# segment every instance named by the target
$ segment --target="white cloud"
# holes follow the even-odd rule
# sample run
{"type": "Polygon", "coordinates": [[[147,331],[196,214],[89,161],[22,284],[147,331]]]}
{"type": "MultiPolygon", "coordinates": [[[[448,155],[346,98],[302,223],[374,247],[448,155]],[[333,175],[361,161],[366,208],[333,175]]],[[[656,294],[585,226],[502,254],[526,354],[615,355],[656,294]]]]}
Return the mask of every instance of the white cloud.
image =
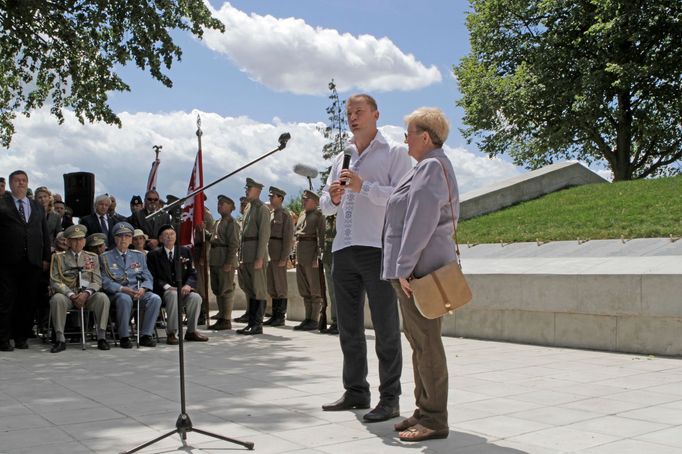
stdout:
{"type": "Polygon", "coordinates": [[[203,42],[212,50],[229,56],[241,70],[249,74],[251,78],[277,91],[287,91],[297,94],[327,94],[326,82],[334,78],[340,91],[355,89],[370,91],[411,90],[417,89],[442,81],[441,72],[434,66],[427,67],[411,54],[405,54],[388,37],[379,38],[369,35],[355,36],[335,30],[311,26],[301,19],[293,18],[276,18],[270,15],[246,14],[227,3],[213,14],[225,23],[226,30],[223,34],[209,29],[205,34],[203,42]]]}
{"type": "MultiPolygon", "coordinates": [[[[100,123],[81,125],[69,111],[65,111],[65,122],[60,127],[47,109],[33,112],[30,118],[18,117],[11,150],[1,150],[0,175],[6,176],[15,169],[25,169],[28,173],[31,187],[46,185],[54,191],[63,193],[63,173],[86,171],[96,174],[96,194],[107,192],[119,197],[121,213],[128,214],[128,202],[133,194],[143,194],[150,166],[154,158],[153,145],[162,145],[158,184],[160,194],[185,195],[197,149],[196,126],[197,112],[119,114],[124,126],[120,129],[100,123]]],[[[201,112],[205,185],[276,148],[280,133],[290,132],[292,137],[286,148],[268,157],[208,190],[209,207],[214,213],[217,194],[225,194],[233,198],[243,195],[244,180],[248,176],[265,184],[279,187],[288,192],[287,200],[307,187],[307,180],[293,172],[293,166],[299,162],[322,170],[329,164],[321,158],[321,149],[326,141],[319,130],[321,124],[307,123],[283,123],[277,119],[270,123],[260,123],[245,117],[223,117],[217,114],[201,112]]],[[[482,157],[463,149],[445,148],[454,164],[461,193],[513,176],[519,171],[514,166],[501,160],[482,157]]],[[[395,143],[402,141],[403,127],[387,125],[381,128],[388,140],[395,143]]],[[[316,190],[320,183],[319,179],[314,182],[316,190]]]]}

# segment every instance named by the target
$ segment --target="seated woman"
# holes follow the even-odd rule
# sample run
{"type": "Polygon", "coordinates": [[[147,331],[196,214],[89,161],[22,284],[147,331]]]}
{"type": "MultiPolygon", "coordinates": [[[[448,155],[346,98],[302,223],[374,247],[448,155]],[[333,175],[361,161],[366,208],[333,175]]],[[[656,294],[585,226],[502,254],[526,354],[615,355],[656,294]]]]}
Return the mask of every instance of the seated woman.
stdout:
{"type": "Polygon", "coordinates": [[[142,252],[146,255],[149,252],[145,248],[146,241],[148,240],[148,235],[144,233],[141,229],[135,229],[134,232],[131,247],[131,249],[136,250],[142,252]]]}

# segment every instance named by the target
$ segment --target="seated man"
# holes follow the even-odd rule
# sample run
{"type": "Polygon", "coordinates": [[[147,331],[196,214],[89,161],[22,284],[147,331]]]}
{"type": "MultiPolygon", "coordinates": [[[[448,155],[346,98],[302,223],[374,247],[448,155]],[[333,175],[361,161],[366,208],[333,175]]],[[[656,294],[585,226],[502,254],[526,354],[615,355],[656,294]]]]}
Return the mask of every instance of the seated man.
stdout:
{"type": "Polygon", "coordinates": [[[107,246],[107,236],[102,233],[94,233],[86,237],[86,243],[85,250],[94,253],[99,256],[103,254],[106,250],[107,246]]]}
{"type": "MultiPolygon", "coordinates": [[[[164,225],[159,229],[158,236],[161,246],[148,253],[149,268],[154,278],[154,291],[163,296],[163,300],[167,313],[167,344],[174,345],[178,343],[177,333],[178,329],[178,290],[176,284],[176,273],[173,255],[178,252],[174,249],[176,241],[176,233],[171,225],[164,225]]],[[[197,332],[197,323],[201,307],[202,298],[195,291],[197,279],[195,270],[192,263],[191,255],[188,248],[181,246],[179,248],[181,267],[181,280],[182,286],[179,290],[185,302],[185,310],[188,318],[187,327],[187,332],[184,338],[187,341],[207,341],[209,338],[197,332]]]]}
{"type": "Polygon", "coordinates": [[[99,292],[102,282],[99,264],[97,255],[83,250],[85,244],[86,228],[81,225],[74,225],[67,228],[63,233],[69,248],[63,252],[57,252],[53,255],[50,272],[50,286],[54,293],[50,300],[50,307],[52,323],[56,334],[56,340],[51,350],[52,354],[66,350],[66,342],[64,334],[67,312],[74,308],[78,309],[83,308],[94,313],[97,325],[98,350],[109,350],[110,348],[106,340],[106,329],[108,321],[110,302],[106,295],[99,292]]]}
{"type": "Polygon", "coordinates": [[[128,222],[119,222],[113,226],[112,231],[114,237],[115,247],[100,256],[103,289],[111,298],[117,313],[117,322],[121,348],[130,349],[132,345],[129,336],[129,323],[133,304],[133,300],[140,300],[140,307],[145,317],[138,313],[138,323],[141,335],[140,346],[155,347],[156,343],[152,335],[161,304],[161,298],[152,292],[153,284],[152,277],[147,267],[145,255],[141,252],[127,249],[131,242],[134,229],[128,222]]]}

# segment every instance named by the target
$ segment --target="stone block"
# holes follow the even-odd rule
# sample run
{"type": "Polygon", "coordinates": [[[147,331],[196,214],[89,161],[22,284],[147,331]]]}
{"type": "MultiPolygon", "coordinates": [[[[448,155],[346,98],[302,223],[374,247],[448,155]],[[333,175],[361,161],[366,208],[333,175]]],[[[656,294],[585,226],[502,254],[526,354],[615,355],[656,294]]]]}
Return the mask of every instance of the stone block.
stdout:
{"type": "Polygon", "coordinates": [[[682,317],[682,275],[644,275],[642,278],[642,315],[647,316],[682,317]]]}
{"type": "Polygon", "coordinates": [[[547,345],[552,345],[554,341],[555,329],[555,317],[554,313],[549,312],[512,310],[502,312],[502,339],[507,341],[547,345]]]}
{"type": "Polygon", "coordinates": [[[456,312],[455,323],[455,331],[457,336],[485,339],[500,339],[502,335],[502,311],[498,310],[478,310],[473,307],[474,306],[470,304],[461,308],[456,312]]]}
{"type": "MultiPolygon", "coordinates": [[[[641,290],[642,276],[637,274],[619,275],[590,275],[577,275],[577,282],[579,301],[578,312],[584,314],[607,315],[611,316],[626,315],[636,315],[641,314],[642,310],[641,290]]],[[[616,273],[617,269],[612,271],[616,273]]]]}
{"type": "Polygon", "coordinates": [[[521,276],[521,303],[517,308],[526,311],[567,312],[571,313],[578,312],[579,302],[579,295],[576,275],[560,275],[528,274],[521,276]]]}
{"type": "Polygon", "coordinates": [[[519,309],[522,305],[522,293],[521,276],[517,274],[476,274],[466,276],[467,281],[472,291],[472,301],[467,305],[479,310],[497,309],[500,310],[519,309]]]}
{"type": "Polygon", "coordinates": [[[559,346],[596,349],[615,351],[617,344],[617,317],[613,316],[600,315],[557,313],[555,316],[555,332],[554,345],[559,346]]]}
{"type": "Polygon", "coordinates": [[[617,350],[624,352],[647,353],[665,355],[682,355],[682,318],[678,317],[617,317],[617,350]]]}

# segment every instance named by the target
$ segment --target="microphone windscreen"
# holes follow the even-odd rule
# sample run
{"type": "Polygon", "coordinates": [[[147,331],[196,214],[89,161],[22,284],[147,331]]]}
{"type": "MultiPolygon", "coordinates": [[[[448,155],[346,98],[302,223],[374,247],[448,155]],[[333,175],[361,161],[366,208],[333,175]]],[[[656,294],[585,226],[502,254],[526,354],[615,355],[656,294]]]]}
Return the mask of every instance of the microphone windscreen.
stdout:
{"type": "Polygon", "coordinates": [[[291,138],[291,137],[290,133],[286,132],[286,133],[281,134],[278,140],[279,140],[279,142],[280,150],[285,148],[287,144],[287,143],[291,138]]]}
{"type": "Polygon", "coordinates": [[[298,163],[300,164],[296,164],[293,168],[293,170],[296,174],[309,178],[316,178],[318,175],[318,170],[309,166],[302,164],[298,163]]]}

